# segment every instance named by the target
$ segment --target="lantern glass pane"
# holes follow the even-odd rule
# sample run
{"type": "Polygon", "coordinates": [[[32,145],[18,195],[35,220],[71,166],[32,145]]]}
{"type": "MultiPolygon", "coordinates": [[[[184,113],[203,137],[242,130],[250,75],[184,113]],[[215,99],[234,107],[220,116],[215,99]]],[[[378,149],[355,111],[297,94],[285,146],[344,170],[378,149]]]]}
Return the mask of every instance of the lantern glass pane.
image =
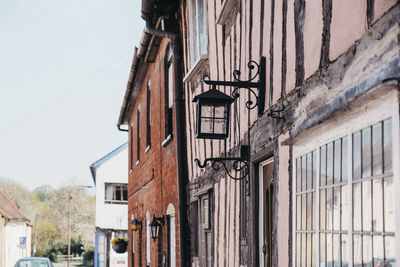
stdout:
{"type": "Polygon", "coordinates": [[[201,127],[200,132],[203,133],[213,133],[213,120],[210,118],[201,118],[201,127]]]}
{"type": "Polygon", "coordinates": [[[215,118],[225,118],[226,116],[226,106],[215,106],[215,118]]]}
{"type": "Polygon", "coordinates": [[[214,124],[214,133],[217,134],[225,134],[226,130],[226,120],[224,119],[215,119],[214,124]]]}
{"type": "Polygon", "coordinates": [[[211,117],[209,118],[213,117],[214,106],[210,105],[202,105],[201,108],[201,117],[211,117]]]}

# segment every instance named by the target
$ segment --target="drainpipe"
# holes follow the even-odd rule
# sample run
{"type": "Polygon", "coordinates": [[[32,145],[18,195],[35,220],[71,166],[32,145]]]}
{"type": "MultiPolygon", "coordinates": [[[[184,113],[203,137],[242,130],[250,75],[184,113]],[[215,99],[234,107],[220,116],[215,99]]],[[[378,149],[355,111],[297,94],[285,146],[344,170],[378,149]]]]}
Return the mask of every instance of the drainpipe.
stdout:
{"type": "Polygon", "coordinates": [[[181,48],[179,34],[177,33],[159,30],[151,26],[151,22],[147,19],[146,23],[145,32],[149,34],[170,39],[173,52],[174,75],[175,85],[175,103],[176,107],[175,118],[176,127],[177,149],[178,177],[179,210],[180,234],[180,260],[181,266],[189,266],[188,259],[190,248],[190,244],[186,244],[188,235],[186,219],[187,219],[186,210],[186,178],[187,176],[185,167],[184,134],[184,122],[182,117],[184,112],[182,94],[183,90],[180,76],[181,70],[181,48]]]}

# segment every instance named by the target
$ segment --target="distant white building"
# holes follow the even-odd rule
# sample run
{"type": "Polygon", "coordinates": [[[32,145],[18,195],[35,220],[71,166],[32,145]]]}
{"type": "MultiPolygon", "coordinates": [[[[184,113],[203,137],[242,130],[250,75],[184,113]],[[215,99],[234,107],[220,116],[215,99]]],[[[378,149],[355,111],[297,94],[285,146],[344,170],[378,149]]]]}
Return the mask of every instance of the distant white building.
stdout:
{"type": "Polygon", "coordinates": [[[95,222],[96,226],[95,243],[95,255],[94,259],[95,267],[119,267],[128,266],[128,252],[117,254],[112,247],[112,240],[115,238],[127,238],[128,220],[127,190],[128,178],[128,144],[125,143],[91,165],[90,168],[96,189],[96,209],[95,222]]]}
{"type": "Polygon", "coordinates": [[[31,228],[30,221],[25,217],[11,200],[10,200],[0,188],[0,267],[7,267],[14,266],[18,259],[31,256],[31,228]]]}

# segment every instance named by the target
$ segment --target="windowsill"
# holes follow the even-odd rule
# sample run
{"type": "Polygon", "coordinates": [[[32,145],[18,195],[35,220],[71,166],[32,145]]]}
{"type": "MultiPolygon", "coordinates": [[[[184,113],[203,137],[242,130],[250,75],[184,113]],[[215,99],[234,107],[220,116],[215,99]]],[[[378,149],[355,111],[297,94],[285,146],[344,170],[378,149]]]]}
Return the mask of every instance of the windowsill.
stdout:
{"type": "Polygon", "coordinates": [[[162,143],[161,145],[162,147],[166,147],[170,142],[172,139],[172,134],[169,134],[166,138],[162,143]]]}
{"type": "Polygon", "coordinates": [[[121,205],[125,205],[123,204],[127,205],[128,203],[128,201],[107,201],[106,199],[105,204],[110,204],[121,205]]]}
{"type": "Polygon", "coordinates": [[[200,75],[205,68],[207,64],[208,60],[208,55],[207,54],[200,56],[200,57],[195,63],[191,69],[187,72],[183,79],[184,84],[185,83],[188,82],[192,82],[196,77],[200,75]]]}
{"type": "Polygon", "coordinates": [[[136,166],[139,165],[140,161],[141,160],[137,160],[136,165],[136,166]]]}
{"type": "Polygon", "coordinates": [[[151,146],[152,145],[148,145],[145,150],[145,154],[146,153],[150,150],[151,146]]]}
{"type": "Polygon", "coordinates": [[[220,25],[225,25],[231,15],[236,3],[239,1],[235,0],[224,0],[224,1],[218,14],[216,23],[220,25]]]}

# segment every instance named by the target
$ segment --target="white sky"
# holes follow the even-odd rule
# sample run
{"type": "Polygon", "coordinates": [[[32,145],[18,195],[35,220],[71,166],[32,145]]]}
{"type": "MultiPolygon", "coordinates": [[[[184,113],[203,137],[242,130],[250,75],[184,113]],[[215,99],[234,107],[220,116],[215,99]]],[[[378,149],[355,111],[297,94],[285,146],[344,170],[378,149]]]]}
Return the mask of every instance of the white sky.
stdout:
{"type": "Polygon", "coordinates": [[[92,178],[88,166],[128,140],[127,133],[118,131],[116,126],[128,79],[134,48],[139,44],[144,24],[140,16],[141,0],[0,0],[0,176],[13,180],[31,189],[46,184],[56,187],[71,182],[82,185],[93,185],[92,178]]]}

